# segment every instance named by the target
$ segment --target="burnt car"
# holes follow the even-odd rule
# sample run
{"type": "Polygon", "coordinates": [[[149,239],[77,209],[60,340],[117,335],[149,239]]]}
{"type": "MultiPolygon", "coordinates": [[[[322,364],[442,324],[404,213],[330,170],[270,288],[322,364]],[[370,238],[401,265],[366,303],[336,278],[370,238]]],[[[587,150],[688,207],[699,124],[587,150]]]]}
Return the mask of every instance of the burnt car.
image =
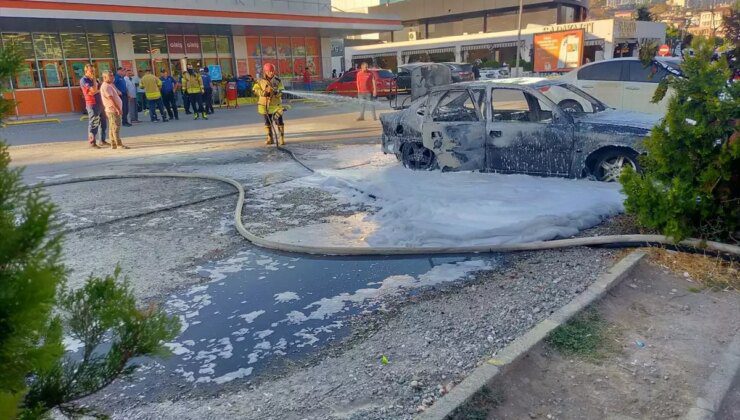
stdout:
{"type": "Polygon", "coordinates": [[[382,148],[385,153],[393,153],[407,168],[416,170],[469,171],[474,170],[577,178],[592,177],[601,181],[616,181],[627,164],[640,171],[637,156],[644,151],[641,142],[658,120],[657,116],[612,109],[569,83],[538,79],[526,80],[522,79],[514,83],[499,83],[488,81],[469,82],[434,87],[427,95],[416,100],[406,109],[382,115],[382,148]],[[583,112],[565,112],[549,97],[556,97],[577,97],[585,106],[583,112]]]}

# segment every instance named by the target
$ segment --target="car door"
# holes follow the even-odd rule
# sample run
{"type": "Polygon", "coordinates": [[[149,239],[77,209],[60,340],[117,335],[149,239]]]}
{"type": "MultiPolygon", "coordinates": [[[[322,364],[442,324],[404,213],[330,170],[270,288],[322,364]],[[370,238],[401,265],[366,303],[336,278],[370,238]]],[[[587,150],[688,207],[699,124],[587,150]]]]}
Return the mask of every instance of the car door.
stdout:
{"type": "MultiPolygon", "coordinates": [[[[474,98],[473,92],[463,89],[451,89],[433,92],[429,95],[429,105],[422,128],[422,137],[424,146],[434,152],[439,168],[443,170],[480,170],[485,169],[485,132],[486,124],[479,105],[485,101],[478,96],[474,98]]],[[[485,91],[481,89],[474,92],[485,96],[485,91]]]]}
{"type": "Polygon", "coordinates": [[[346,96],[356,96],[357,94],[356,78],[357,72],[355,71],[351,71],[344,74],[339,80],[337,92],[338,94],[346,96]]]}
{"type": "Polygon", "coordinates": [[[629,60],[627,66],[628,70],[625,78],[623,96],[630,99],[625,104],[625,109],[652,114],[661,114],[665,112],[667,105],[668,95],[659,103],[652,103],[651,101],[659,82],[669,74],[664,68],[653,62],[645,67],[639,60],[629,60]]]}
{"type": "Polygon", "coordinates": [[[626,73],[624,60],[607,60],[588,65],[583,67],[577,71],[577,79],[575,85],[613,108],[624,109],[625,103],[623,100],[623,73],[626,73]]]}
{"type": "Polygon", "coordinates": [[[491,118],[487,121],[486,156],[486,164],[489,170],[506,173],[523,173],[558,176],[567,176],[570,172],[574,141],[573,125],[569,117],[564,113],[551,101],[536,91],[512,87],[494,87],[491,92],[490,101],[491,118]]]}

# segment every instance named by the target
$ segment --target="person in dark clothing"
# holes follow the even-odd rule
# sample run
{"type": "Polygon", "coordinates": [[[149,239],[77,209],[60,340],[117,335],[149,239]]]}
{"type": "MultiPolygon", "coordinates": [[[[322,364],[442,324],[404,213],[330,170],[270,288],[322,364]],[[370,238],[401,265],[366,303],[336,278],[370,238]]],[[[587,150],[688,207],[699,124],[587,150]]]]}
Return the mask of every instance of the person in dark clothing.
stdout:
{"type": "Polygon", "coordinates": [[[127,84],[124,78],[126,71],[123,67],[118,67],[114,79],[114,86],[119,90],[122,103],[122,126],[129,127],[133,125],[128,121],[128,105],[127,84]]]}
{"type": "Polygon", "coordinates": [[[480,78],[480,67],[482,63],[481,59],[477,59],[472,66],[472,71],[474,75],[474,80],[479,80],[480,78]]]}
{"type": "Polygon", "coordinates": [[[203,94],[204,109],[206,114],[214,114],[213,103],[213,95],[212,80],[210,76],[208,67],[204,67],[201,76],[202,76],[203,86],[204,89],[203,94]]]}
{"type": "Polygon", "coordinates": [[[177,104],[175,98],[175,93],[178,87],[177,81],[171,76],[167,70],[162,70],[160,79],[162,83],[161,89],[162,99],[170,119],[179,120],[177,104]]]}

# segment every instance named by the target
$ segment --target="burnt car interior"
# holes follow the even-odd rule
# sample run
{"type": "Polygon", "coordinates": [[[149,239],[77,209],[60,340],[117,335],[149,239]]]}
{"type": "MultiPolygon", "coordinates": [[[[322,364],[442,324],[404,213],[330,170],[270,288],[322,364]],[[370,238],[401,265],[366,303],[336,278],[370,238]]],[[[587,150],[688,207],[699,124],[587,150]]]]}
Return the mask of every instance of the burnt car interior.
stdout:
{"type": "Polygon", "coordinates": [[[506,121],[539,122],[546,123],[552,121],[552,110],[548,105],[543,103],[537,98],[526,92],[517,89],[495,88],[492,93],[492,98],[491,102],[493,114],[493,121],[506,121]]]}
{"type": "Polygon", "coordinates": [[[438,103],[437,107],[432,115],[433,122],[464,122],[479,121],[479,106],[475,103],[467,90],[451,90],[446,91],[438,103]]]}

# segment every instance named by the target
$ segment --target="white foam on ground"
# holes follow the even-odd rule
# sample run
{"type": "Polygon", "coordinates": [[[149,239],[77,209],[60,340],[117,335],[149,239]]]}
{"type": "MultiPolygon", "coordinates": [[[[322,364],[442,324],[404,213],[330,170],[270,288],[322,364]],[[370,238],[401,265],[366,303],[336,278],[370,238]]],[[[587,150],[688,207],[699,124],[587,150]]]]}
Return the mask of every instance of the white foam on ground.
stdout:
{"type": "Polygon", "coordinates": [[[416,278],[410,275],[396,275],[390,276],[378,283],[380,287],[359,289],[352,293],[344,293],[328,298],[323,298],[306,306],[303,310],[311,310],[308,316],[299,311],[292,311],[286,315],[285,323],[299,324],[308,320],[323,320],[348,309],[354,305],[361,305],[371,301],[375,301],[385,296],[400,292],[399,291],[431,286],[444,282],[455,281],[466,277],[474,272],[490,268],[490,263],[482,260],[467,261],[438,265],[416,278]]]}
{"type": "Polygon", "coordinates": [[[244,319],[244,321],[248,323],[252,323],[256,318],[265,313],[265,311],[263,310],[259,310],[257,311],[253,311],[249,313],[239,315],[240,318],[244,319]]]}
{"type": "Polygon", "coordinates": [[[278,293],[274,295],[276,303],[284,303],[289,302],[295,300],[299,300],[300,298],[298,294],[294,292],[290,291],[285,291],[287,292],[278,293]]]}
{"type": "MultiPolygon", "coordinates": [[[[371,246],[452,246],[521,243],[571,236],[623,211],[623,197],[618,183],[601,183],[595,181],[472,172],[411,171],[396,164],[388,166],[365,167],[343,170],[325,170],[301,179],[299,185],[317,187],[330,192],[341,201],[377,208],[355,225],[346,217],[344,223],[351,226],[341,228],[344,243],[352,233],[352,227],[356,229],[355,242],[364,242],[371,246]]],[[[325,237],[308,237],[309,229],[331,233],[331,228],[304,227],[269,236],[292,242],[305,244],[312,239],[316,245],[335,242],[325,237]]]]}

